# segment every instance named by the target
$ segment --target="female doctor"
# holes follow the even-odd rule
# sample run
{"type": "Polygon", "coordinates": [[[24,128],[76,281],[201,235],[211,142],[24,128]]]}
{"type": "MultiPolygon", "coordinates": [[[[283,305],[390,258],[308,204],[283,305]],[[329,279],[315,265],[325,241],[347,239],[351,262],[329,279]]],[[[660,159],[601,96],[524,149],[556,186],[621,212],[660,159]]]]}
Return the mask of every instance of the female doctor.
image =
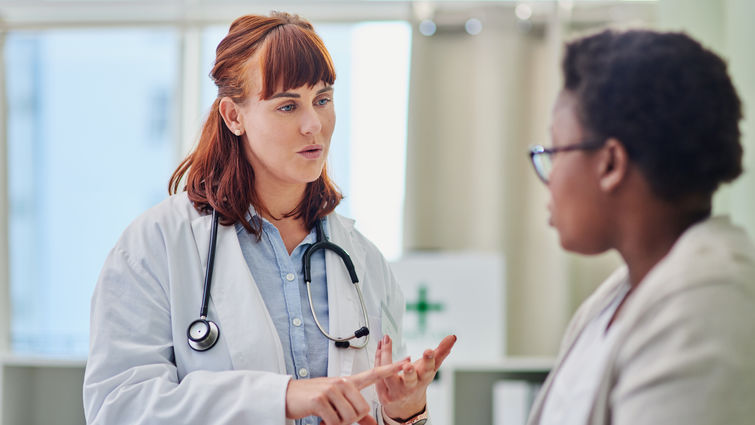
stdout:
{"type": "Polygon", "coordinates": [[[86,420],[91,424],[286,424],[427,423],[426,388],[457,338],[450,336],[415,362],[392,362],[393,353],[400,351],[400,325],[405,302],[388,265],[376,248],[353,227],[353,222],[332,212],[342,198],[326,174],[325,163],[335,122],[333,103],[334,68],[328,52],[308,21],[282,12],[266,16],[245,16],[237,19],[217,48],[212,76],[219,92],[205,123],[197,147],[179,166],[169,182],[173,196],[146,212],[128,227],[107,258],[92,299],[90,350],[83,387],[86,420]],[[308,250],[314,243],[329,244],[328,249],[308,250]]]}

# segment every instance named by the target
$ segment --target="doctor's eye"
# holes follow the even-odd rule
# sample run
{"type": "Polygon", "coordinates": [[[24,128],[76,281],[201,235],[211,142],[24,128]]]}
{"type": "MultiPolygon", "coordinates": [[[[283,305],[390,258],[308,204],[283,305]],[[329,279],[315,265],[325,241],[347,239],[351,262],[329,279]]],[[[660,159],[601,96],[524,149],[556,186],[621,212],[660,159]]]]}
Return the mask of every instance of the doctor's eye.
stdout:
{"type": "Polygon", "coordinates": [[[328,97],[324,97],[320,98],[315,101],[316,105],[320,106],[324,106],[331,102],[332,102],[332,98],[328,97]]]}
{"type": "Polygon", "coordinates": [[[277,109],[284,112],[291,112],[296,109],[296,105],[292,103],[281,106],[277,109]]]}

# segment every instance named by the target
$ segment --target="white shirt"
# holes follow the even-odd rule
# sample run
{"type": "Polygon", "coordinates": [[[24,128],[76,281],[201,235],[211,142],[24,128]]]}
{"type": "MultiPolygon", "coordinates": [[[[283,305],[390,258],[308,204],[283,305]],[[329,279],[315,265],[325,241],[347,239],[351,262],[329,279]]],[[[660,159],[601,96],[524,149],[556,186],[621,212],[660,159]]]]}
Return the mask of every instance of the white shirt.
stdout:
{"type": "Polygon", "coordinates": [[[554,379],[552,388],[546,400],[539,425],[583,425],[587,423],[589,413],[597,391],[603,371],[603,367],[613,346],[616,342],[616,329],[618,324],[614,322],[610,328],[606,329],[611,318],[630,288],[629,284],[625,281],[625,286],[605,309],[587,325],[577,340],[572,350],[566,358],[562,367],[554,379]]]}

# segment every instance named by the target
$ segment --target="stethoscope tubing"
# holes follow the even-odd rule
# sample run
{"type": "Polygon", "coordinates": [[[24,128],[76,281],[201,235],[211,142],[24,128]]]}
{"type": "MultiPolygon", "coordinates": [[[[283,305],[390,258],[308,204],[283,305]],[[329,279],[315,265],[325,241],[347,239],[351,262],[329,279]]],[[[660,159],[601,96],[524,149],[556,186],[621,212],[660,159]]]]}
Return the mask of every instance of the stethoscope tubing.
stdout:
{"type": "Polygon", "coordinates": [[[322,220],[317,220],[316,225],[316,242],[309,247],[305,252],[303,256],[303,269],[304,277],[310,309],[314,320],[321,333],[327,338],[335,342],[337,347],[344,348],[351,348],[360,349],[366,347],[369,340],[369,320],[358,278],[352,261],[347,252],[337,245],[329,241],[325,235],[322,224],[322,220]],[[311,258],[313,254],[320,250],[330,250],[340,257],[345,266],[358,295],[365,325],[355,331],[353,335],[346,337],[336,337],[329,334],[323,327],[317,317],[313,303],[311,293],[311,258]],[[348,341],[365,336],[365,340],[360,345],[353,345],[348,341]]]}
{"type": "Polygon", "coordinates": [[[366,347],[369,341],[369,319],[361,290],[358,285],[358,282],[354,282],[355,287],[357,292],[362,310],[365,326],[359,329],[351,336],[343,338],[332,336],[323,328],[316,315],[312,299],[310,285],[310,281],[305,281],[310,308],[315,322],[321,333],[329,339],[336,342],[337,346],[341,347],[344,342],[351,348],[360,349],[366,347]],[[360,344],[352,344],[348,341],[365,336],[365,340],[360,344]]]}
{"type": "MultiPolygon", "coordinates": [[[[325,337],[335,342],[336,347],[360,349],[366,347],[369,341],[369,318],[357,275],[352,261],[347,252],[337,245],[329,241],[324,233],[321,220],[317,220],[316,225],[317,241],[305,250],[303,258],[303,270],[310,309],[314,320],[318,328],[325,337]],[[349,274],[358,296],[365,325],[355,331],[353,335],[346,337],[336,337],[331,335],[323,328],[316,315],[311,294],[311,266],[310,262],[312,254],[319,250],[331,250],[341,258],[349,274]],[[360,344],[351,344],[350,340],[365,337],[364,341],[360,344]]],[[[208,259],[203,290],[200,318],[192,322],[187,330],[188,342],[191,348],[197,351],[204,351],[213,347],[219,338],[219,327],[214,322],[207,320],[208,309],[217,239],[218,221],[218,212],[213,208],[212,215],[212,224],[208,254],[208,259]],[[197,335],[191,334],[193,329],[197,335]]]]}
{"type": "Polygon", "coordinates": [[[217,212],[213,207],[212,216],[212,224],[210,238],[210,243],[208,251],[208,262],[205,275],[204,285],[201,308],[200,311],[200,318],[206,319],[208,312],[209,299],[211,286],[212,276],[214,268],[214,263],[217,240],[218,220],[218,216],[217,212]]]}

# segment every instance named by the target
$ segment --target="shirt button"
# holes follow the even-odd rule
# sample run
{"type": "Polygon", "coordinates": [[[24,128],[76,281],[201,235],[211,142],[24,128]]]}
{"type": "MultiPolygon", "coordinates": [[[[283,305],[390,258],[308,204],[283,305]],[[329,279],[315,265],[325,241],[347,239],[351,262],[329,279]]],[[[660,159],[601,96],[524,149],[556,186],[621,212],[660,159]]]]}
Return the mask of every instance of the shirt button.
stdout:
{"type": "Polygon", "coordinates": [[[308,370],[305,368],[301,368],[299,371],[299,375],[300,377],[304,377],[308,376],[308,370]]]}
{"type": "Polygon", "coordinates": [[[302,325],[302,320],[299,318],[294,318],[292,322],[293,322],[293,325],[298,327],[302,325]]]}
{"type": "Polygon", "coordinates": [[[286,275],[286,279],[289,281],[293,281],[295,279],[295,275],[293,273],[289,273],[286,275]]]}

